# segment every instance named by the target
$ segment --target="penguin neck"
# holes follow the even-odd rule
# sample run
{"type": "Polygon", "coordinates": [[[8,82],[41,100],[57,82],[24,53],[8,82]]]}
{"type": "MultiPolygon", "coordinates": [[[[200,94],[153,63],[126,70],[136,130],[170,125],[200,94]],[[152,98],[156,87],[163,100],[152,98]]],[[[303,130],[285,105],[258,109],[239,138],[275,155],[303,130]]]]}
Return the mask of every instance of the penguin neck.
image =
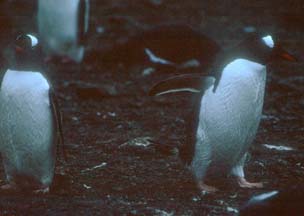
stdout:
{"type": "Polygon", "coordinates": [[[238,80],[242,82],[246,82],[258,79],[258,80],[265,75],[265,65],[260,64],[243,58],[239,58],[229,63],[223,70],[221,79],[220,83],[224,78],[227,79],[232,79],[236,81],[238,80]]]}
{"type": "Polygon", "coordinates": [[[244,90],[245,91],[264,91],[263,89],[265,85],[266,73],[266,66],[243,58],[239,58],[227,64],[222,73],[221,76],[213,90],[215,93],[215,87],[218,89],[224,88],[226,90],[231,88],[232,85],[234,89],[239,89],[239,86],[243,86],[240,91],[244,90]]]}
{"type": "Polygon", "coordinates": [[[216,78],[213,91],[215,91],[217,87],[222,76],[223,71],[226,66],[232,62],[238,59],[242,59],[265,66],[266,68],[267,64],[268,56],[270,54],[263,53],[260,55],[256,55],[255,53],[249,52],[251,51],[247,49],[246,44],[242,45],[241,45],[224,50],[223,52],[219,54],[217,59],[214,64],[214,65],[211,70],[211,74],[216,78]]]}

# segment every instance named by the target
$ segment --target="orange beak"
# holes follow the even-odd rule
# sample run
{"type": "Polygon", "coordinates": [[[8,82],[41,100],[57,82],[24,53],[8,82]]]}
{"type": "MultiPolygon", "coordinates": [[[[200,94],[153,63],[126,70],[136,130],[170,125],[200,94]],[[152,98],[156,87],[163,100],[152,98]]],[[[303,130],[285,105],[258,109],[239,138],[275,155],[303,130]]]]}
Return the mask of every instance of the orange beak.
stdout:
{"type": "Polygon", "coordinates": [[[288,53],[285,53],[281,54],[281,57],[286,60],[288,61],[297,62],[298,61],[297,58],[296,58],[288,53]]]}
{"type": "Polygon", "coordinates": [[[298,58],[297,58],[283,49],[284,48],[278,47],[276,51],[278,57],[284,60],[292,62],[297,62],[299,61],[298,58]]]}
{"type": "Polygon", "coordinates": [[[25,50],[23,48],[19,46],[15,46],[15,50],[17,53],[21,53],[25,50]]]}

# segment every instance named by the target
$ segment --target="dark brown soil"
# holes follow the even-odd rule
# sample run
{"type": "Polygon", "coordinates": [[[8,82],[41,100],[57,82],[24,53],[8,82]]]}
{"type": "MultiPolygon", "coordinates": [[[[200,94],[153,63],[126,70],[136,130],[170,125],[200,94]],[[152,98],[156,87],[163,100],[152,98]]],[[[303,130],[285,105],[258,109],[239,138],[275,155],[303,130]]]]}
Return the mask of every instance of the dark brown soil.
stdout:
{"type": "MultiPolygon", "coordinates": [[[[266,186],[262,189],[240,189],[232,178],[217,179],[214,183],[222,190],[214,195],[202,196],[196,189],[191,175],[178,160],[177,151],[185,136],[185,115],[190,108],[188,96],[169,96],[161,98],[154,98],[147,96],[147,90],[156,82],[167,75],[142,75],[144,66],[139,64],[128,68],[116,63],[110,66],[101,61],[87,61],[82,64],[52,64],[45,68],[57,92],[63,117],[63,129],[67,154],[66,175],[56,175],[51,191],[48,195],[31,195],[11,193],[2,193],[0,199],[1,215],[169,215],[235,215],[232,209],[237,209],[254,194],[275,189],[280,189],[304,182],[304,135],[303,117],[304,113],[304,94],[303,63],[271,65],[268,71],[268,79],[263,118],[256,138],[251,150],[251,156],[246,166],[246,173],[249,180],[263,181],[266,186]],[[262,144],[269,144],[291,146],[295,151],[278,151],[265,148],[262,144]],[[131,146],[135,142],[140,143],[152,140],[154,144],[147,148],[131,146]],[[90,95],[86,94],[87,87],[93,87],[90,95]]],[[[243,28],[247,26],[257,26],[260,30],[273,32],[286,48],[303,57],[304,43],[304,20],[301,13],[304,6],[300,1],[241,1],[163,0],[159,6],[152,0],[115,0],[91,0],[91,28],[88,44],[88,53],[106,50],[142,29],[161,23],[183,22],[201,30],[224,46],[235,43],[244,37],[243,28]],[[97,33],[96,28],[104,28],[104,33],[97,33]]],[[[35,30],[32,14],[33,7],[27,7],[28,12],[20,15],[20,8],[15,8],[14,29],[35,30]]]]}

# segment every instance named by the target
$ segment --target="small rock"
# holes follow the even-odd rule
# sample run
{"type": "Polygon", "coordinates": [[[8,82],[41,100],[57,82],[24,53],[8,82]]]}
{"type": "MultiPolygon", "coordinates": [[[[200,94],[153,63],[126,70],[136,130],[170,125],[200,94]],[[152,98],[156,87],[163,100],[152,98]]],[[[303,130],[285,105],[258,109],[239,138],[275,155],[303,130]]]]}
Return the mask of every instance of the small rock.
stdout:
{"type": "Polygon", "coordinates": [[[87,189],[91,189],[92,187],[85,184],[83,184],[83,187],[87,189]]]}
{"type": "Polygon", "coordinates": [[[91,168],[88,168],[81,171],[81,172],[85,172],[90,171],[101,168],[106,166],[107,164],[108,163],[104,162],[91,168]]]}
{"type": "Polygon", "coordinates": [[[233,199],[237,198],[238,196],[238,194],[236,193],[229,196],[229,197],[233,199]]]}
{"type": "Polygon", "coordinates": [[[288,161],[282,159],[278,159],[278,162],[283,165],[286,166],[288,165],[288,161]]]}
{"type": "Polygon", "coordinates": [[[154,140],[150,137],[138,137],[134,139],[126,142],[126,143],[121,144],[119,147],[120,148],[127,146],[132,146],[143,147],[145,148],[152,144],[152,142],[150,141],[154,140]]]}
{"type": "Polygon", "coordinates": [[[278,146],[269,144],[263,144],[263,146],[267,148],[272,150],[283,151],[289,151],[296,150],[292,148],[287,146],[280,146],[282,145],[278,146]]]}
{"type": "Polygon", "coordinates": [[[121,129],[123,128],[123,124],[122,126],[121,124],[116,127],[116,128],[121,129]]]}
{"type": "Polygon", "coordinates": [[[254,162],[256,163],[262,167],[265,168],[265,167],[264,163],[258,161],[254,162]]]}
{"type": "Polygon", "coordinates": [[[243,31],[246,33],[251,33],[256,32],[256,28],[253,26],[247,26],[243,28],[243,31]]]}
{"type": "Polygon", "coordinates": [[[133,215],[137,215],[138,211],[136,210],[131,210],[131,214],[133,215]]]}
{"type": "Polygon", "coordinates": [[[226,209],[228,213],[229,212],[237,214],[239,211],[236,209],[231,207],[227,207],[226,209]]]}
{"type": "Polygon", "coordinates": [[[79,120],[78,117],[74,117],[76,116],[72,117],[73,122],[74,121],[78,121],[79,120]]]}
{"type": "Polygon", "coordinates": [[[147,68],[145,68],[142,73],[142,76],[148,76],[155,72],[155,68],[149,67],[147,68]]]}
{"type": "Polygon", "coordinates": [[[221,205],[223,205],[225,202],[222,200],[217,200],[217,203],[221,205]]]}
{"type": "Polygon", "coordinates": [[[107,112],[108,116],[112,117],[116,117],[116,113],[114,112],[108,112],[108,114],[107,112]]]}
{"type": "Polygon", "coordinates": [[[275,123],[279,121],[280,119],[277,117],[273,115],[262,115],[261,119],[264,120],[273,121],[275,123]]]}
{"type": "Polygon", "coordinates": [[[200,198],[198,197],[194,197],[193,196],[192,201],[196,202],[200,201],[200,198]]]}
{"type": "Polygon", "coordinates": [[[172,216],[175,214],[172,212],[169,213],[163,210],[149,207],[146,209],[153,210],[155,214],[153,215],[162,216],[172,216]]]}
{"type": "Polygon", "coordinates": [[[96,32],[99,34],[103,34],[105,32],[105,28],[102,26],[97,26],[96,28],[96,32]]]}

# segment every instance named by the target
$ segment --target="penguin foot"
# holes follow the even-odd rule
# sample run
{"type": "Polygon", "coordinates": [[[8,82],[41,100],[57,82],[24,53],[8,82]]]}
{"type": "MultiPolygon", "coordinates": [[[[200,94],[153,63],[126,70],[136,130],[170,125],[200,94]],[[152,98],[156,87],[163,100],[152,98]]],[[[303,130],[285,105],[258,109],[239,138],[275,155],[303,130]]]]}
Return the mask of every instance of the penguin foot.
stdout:
{"type": "Polygon", "coordinates": [[[17,190],[17,187],[15,183],[9,183],[5,184],[0,187],[2,191],[3,190],[17,190]]]}
{"type": "Polygon", "coordinates": [[[75,61],[67,56],[60,57],[54,56],[48,56],[44,58],[44,63],[47,64],[54,62],[55,62],[59,63],[58,62],[62,64],[68,64],[75,63],[75,61]]]}
{"type": "Polygon", "coordinates": [[[203,195],[204,194],[213,193],[218,191],[218,189],[212,186],[206,185],[205,183],[201,182],[198,183],[198,187],[201,191],[203,195]]]}
{"type": "Polygon", "coordinates": [[[69,64],[74,63],[74,60],[73,60],[67,56],[65,56],[61,58],[61,63],[64,64],[69,64]]]}
{"type": "Polygon", "coordinates": [[[241,188],[263,188],[263,183],[261,182],[253,183],[249,182],[243,177],[238,177],[237,179],[238,183],[241,188]]]}
{"type": "Polygon", "coordinates": [[[52,56],[48,56],[43,59],[44,63],[49,64],[47,63],[51,63],[53,61],[53,57],[52,56]]]}
{"type": "Polygon", "coordinates": [[[49,192],[49,187],[44,188],[38,189],[33,191],[33,193],[38,194],[45,194],[49,192]]]}

